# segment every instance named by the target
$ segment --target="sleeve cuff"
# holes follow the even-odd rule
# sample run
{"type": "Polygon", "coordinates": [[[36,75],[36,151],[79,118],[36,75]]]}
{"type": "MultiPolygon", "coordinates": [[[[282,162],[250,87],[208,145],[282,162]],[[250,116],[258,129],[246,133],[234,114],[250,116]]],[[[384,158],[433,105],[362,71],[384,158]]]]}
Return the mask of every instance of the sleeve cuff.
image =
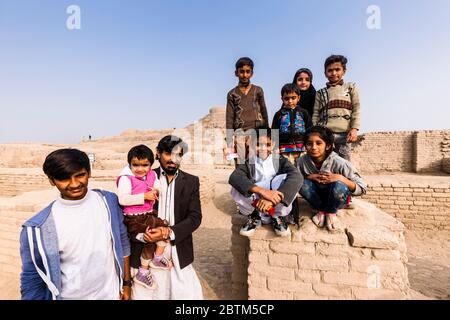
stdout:
{"type": "Polygon", "coordinates": [[[144,242],[142,243],[146,243],[146,241],[144,239],[144,233],[138,233],[135,238],[139,241],[144,242]]]}

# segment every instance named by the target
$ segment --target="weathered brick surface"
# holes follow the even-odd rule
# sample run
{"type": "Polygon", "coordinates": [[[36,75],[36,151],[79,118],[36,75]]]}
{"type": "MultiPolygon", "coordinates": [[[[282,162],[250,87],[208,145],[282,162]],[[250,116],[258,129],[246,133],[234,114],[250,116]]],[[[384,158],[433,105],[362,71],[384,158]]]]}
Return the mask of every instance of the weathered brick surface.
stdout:
{"type": "MultiPolygon", "coordinates": [[[[248,252],[248,268],[241,271],[241,279],[247,274],[248,299],[377,299],[404,298],[409,289],[406,266],[405,241],[403,234],[404,226],[387,214],[362,201],[354,201],[357,209],[339,211],[339,218],[344,225],[345,232],[332,234],[325,230],[319,230],[306,215],[302,218],[300,230],[293,228],[291,237],[280,238],[274,235],[273,230],[267,226],[260,228],[249,238],[249,242],[240,251],[234,248],[233,253],[236,257],[236,264],[242,267],[246,264],[240,259],[246,255],[238,252],[248,252]],[[357,210],[367,210],[370,212],[362,213],[357,210]]],[[[240,228],[233,227],[233,238],[238,232],[240,228]]],[[[244,241],[233,241],[234,245],[242,244],[244,241]]],[[[241,222],[236,218],[232,218],[236,223],[241,222]]],[[[239,282],[233,288],[243,284],[239,282]]]]}
{"type": "Polygon", "coordinates": [[[408,183],[409,188],[395,187],[393,183],[387,183],[387,187],[378,187],[377,181],[384,179],[386,177],[370,177],[368,184],[368,192],[362,198],[376,205],[404,223],[408,228],[416,230],[445,230],[446,226],[450,225],[450,180],[445,177],[438,179],[438,177],[431,178],[429,183],[424,183],[419,180],[413,176],[400,177],[408,183]],[[394,190],[393,195],[387,196],[386,194],[387,190],[394,190]],[[405,188],[409,191],[407,197],[403,196],[405,188]]]}

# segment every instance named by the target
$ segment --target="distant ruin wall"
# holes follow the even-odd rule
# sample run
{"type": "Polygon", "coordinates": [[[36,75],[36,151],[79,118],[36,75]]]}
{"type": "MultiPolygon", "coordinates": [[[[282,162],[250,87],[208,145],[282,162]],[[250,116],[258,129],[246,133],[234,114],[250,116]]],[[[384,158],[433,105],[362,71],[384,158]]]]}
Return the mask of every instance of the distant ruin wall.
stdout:
{"type": "Polygon", "coordinates": [[[367,179],[368,187],[366,195],[362,196],[363,199],[372,203],[382,210],[396,218],[406,225],[407,229],[420,230],[450,230],[450,179],[442,178],[440,182],[430,176],[428,179],[420,179],[412,175],[407,179],[398,175],[394,175],[390,180],[385,176],[372,176],[367,179]]]}
{"type": "Polygon", "coordinates": [[[363,174],[367,174],[381,172],[405,172],[428,173],[449,173],[450,171],[447,167],[445,159],[450,158],[450,130],[432,130],[432,131],[376,132],[361,134],[362,141],[354,146],[352,152],[352,161],[359,169],[363,174]]]}

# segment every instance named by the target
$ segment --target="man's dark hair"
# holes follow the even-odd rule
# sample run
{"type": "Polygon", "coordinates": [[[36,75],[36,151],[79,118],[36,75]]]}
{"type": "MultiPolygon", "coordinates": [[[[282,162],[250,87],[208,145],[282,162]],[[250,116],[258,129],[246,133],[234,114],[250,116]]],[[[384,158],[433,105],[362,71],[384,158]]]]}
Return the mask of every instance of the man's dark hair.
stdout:
{"type": "Polygon", "coordinates": [[[253,71],[254,65],[254,64],[252,60],[248,57],[243,57],[239,59],[238,59],[235,65],[236,69],[237,70],[245,66],[249,66],[253,71]]]}
{"type": "Polygon", "coordinates": [[[283,95],[291,93],[296,93],[299,97],[301,94],[300,89],[297,85],[297,84],[292,83],[288,83],[284,85],[281,90],[281,95],[283,98],[283,95]]]}
{"type": "Polygon", "coordinates": [[[172,153],[173,149],[176,147],[180,147],[181,149],[181,155],[183,155],[188,152],[188,145],[180,138],[176,136],[171,135],[167,135],[160,140],[156,148],[158,152],[162,153],[163,152],[167,152],[172,153]]]}
{"type": "Polygon", "coordinates": [[[154,155],[152,151],[149,147],[146,146],[141,144],[133,147],[130,149],[127,156],[128,164],[131,165],[131,161],[133,158],[137,158],[139,160],[148,159],[150,163],[150,165],[153,165],[154,161],[154,155]]]}
{"type": "Polygon", "coordinates": [[[88,173],[92,172],[91,171],[89,158],[86,153],[77,149],[71,149],[67,148],[65,149],[61,149],[51,152],[46,158],[43,165],[43,172],[47,175],[49,179],[62,180],[68,179],[74,174],[85,168],[88,173]]]}
{"type": "Polygon", "coordinates": [[[328,66],[334,63],[339,62],[342,64],[344,70],[346,70],[346,65],[348,61],[347,58],[341,55],[330,55],[325,61],[324,66],[325,70],[326,70],[328,66]]]}

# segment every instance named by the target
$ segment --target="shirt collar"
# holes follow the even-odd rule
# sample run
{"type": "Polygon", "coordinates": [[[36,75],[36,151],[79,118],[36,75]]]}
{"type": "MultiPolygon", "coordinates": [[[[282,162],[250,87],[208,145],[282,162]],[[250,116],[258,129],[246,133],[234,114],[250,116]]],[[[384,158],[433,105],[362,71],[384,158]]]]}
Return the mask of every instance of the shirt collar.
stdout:
{"type": "Polygon", "coordinates": [[[334,84],[330,84],[330,82],[327,82],[326,84],[327,88],[334,87],[338,85],[342,86],[344,84],[344,80],[342,78],[338,83],[334,84]]]}

